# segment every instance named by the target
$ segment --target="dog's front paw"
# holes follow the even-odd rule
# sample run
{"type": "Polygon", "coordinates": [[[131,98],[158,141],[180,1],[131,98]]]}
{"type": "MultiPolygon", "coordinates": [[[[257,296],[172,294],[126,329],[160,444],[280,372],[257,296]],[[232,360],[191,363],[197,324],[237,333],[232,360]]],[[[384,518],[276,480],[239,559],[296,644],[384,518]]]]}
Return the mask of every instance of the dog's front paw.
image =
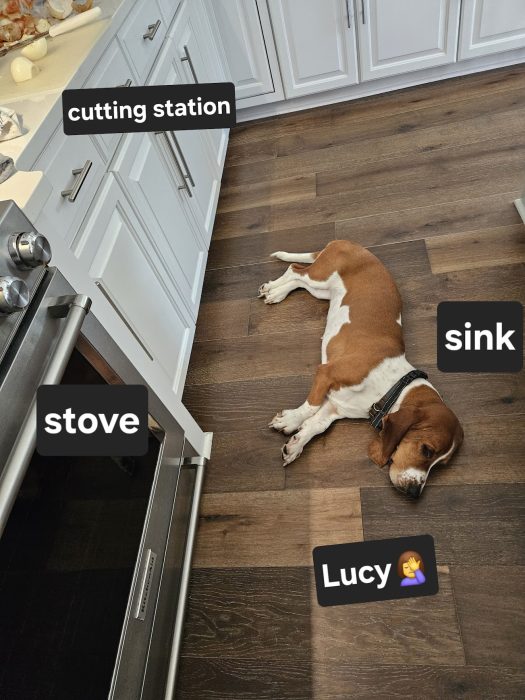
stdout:
{"type": "Polygon", "coordinates": [[[285,410],[278,413],[276,415],[269,424],[269,427],[282,432],[286,434],[290,434],[298,429],[302,423],[302,417],[296,409],[291,409],[289,410],[285,410]]]}
{"type": "Polygon", "coordinates": [[[303,445],[301,439],[300,433],[297,433],[284,445],[282,449],[283,467],[287,466],[298,458],[301,454],[303,450],[303,445]]]}
{"type": "Polygon", "coordinates": [[[264,283],[259,287],[258,294],[258,298],[262,298],[266,296],[266,295],[270,290],[270,283],[264,283]]]}

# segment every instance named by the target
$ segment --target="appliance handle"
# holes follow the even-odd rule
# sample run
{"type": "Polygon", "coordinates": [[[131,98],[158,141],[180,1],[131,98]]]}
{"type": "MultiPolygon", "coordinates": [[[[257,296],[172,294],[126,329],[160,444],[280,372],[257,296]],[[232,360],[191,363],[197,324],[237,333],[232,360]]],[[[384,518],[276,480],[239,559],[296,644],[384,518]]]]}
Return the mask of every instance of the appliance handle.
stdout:
{"type": "Polygon", "coordinates": [[[181,573],[181,580],[169,665],[164,700],[174,700],[176,685],[178,665],[182,640],[186,604],[188,592],[194,543],[198,525],[199,509],[206,462],[206,457],[197,457],[184,461],[182,466],[188,468],[195,468],[196,472],[195,482],[184,556],[181,573]]]}
{"type": "MultiPolygon", "coordinates": [[[[36,396],[32,402],[29,410],[2,472],[0,479],[0,537],[3,532],[35,448],[36,440],[36,396]]],[[[91,304],[91,300],[85,295],[72,295],[53,299],[49,307],[49,313],[56,317],[67,317],[63,330],[58,341],[52,358],[46,368],[42,379],[41,384],[59,384],[78,338],[83,322],[91,304]]]]}

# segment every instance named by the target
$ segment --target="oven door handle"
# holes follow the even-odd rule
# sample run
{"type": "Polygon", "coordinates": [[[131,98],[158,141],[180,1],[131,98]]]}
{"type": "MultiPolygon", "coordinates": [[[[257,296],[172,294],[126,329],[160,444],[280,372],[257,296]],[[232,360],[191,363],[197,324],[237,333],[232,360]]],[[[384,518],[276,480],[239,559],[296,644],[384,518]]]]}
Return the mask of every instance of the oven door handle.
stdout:
{"type": "MultiPolygon", "coordinates": [[[[2,472],[0,479],[0,537],[3,532],[35,448],[36,442],[36,396],[32,401],[31,405],[2,472]]],[[[67,317],[63,330],[57,342],[53,356],[46,367],[40,384],[59,384],[78,338],[82,325],[91,305],[91,300],[85,295],[71,295],[50,300],[48,312],[55,317],[67,317]]]]}
{"type": "Polygon", "coordinates": [[[193,495],[187,534],[186,544],[181,574],[181,579],[177,609],[174,627],[167,680],[164,700],[174,700],[183,629],[191,569],[194,543],[198,525],[200,502],[207,458],[201,457],[195,457],[183,461],[183,468],[194,468],[196,472],[193,495]]]}

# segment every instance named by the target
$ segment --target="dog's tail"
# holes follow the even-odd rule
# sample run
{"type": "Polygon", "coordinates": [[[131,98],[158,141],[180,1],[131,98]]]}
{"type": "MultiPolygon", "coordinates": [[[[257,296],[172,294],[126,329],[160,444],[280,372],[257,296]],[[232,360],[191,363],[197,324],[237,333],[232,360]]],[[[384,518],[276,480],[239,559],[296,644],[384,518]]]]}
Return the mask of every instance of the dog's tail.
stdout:
{"type": "Polygon", "coordinates": [[[279,259],[288,262],[309,263],[313,263],[319,255],[319,252],[305,253],[290,253],[282,251],[278,251],[271,254],[271,257],[279,259]]]}

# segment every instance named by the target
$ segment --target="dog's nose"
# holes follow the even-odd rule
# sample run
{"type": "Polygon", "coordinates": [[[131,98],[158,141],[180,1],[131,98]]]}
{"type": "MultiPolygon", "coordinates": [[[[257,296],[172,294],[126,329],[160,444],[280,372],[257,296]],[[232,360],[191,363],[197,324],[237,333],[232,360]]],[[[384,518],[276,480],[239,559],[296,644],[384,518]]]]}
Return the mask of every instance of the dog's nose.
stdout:
{"type": "Polygon", "coordinates": [[[407,495],[413,498],[418,498],[422,490],[420,485],[418,484],[412,483],[407,487],[406,491],[407,495]]]}

